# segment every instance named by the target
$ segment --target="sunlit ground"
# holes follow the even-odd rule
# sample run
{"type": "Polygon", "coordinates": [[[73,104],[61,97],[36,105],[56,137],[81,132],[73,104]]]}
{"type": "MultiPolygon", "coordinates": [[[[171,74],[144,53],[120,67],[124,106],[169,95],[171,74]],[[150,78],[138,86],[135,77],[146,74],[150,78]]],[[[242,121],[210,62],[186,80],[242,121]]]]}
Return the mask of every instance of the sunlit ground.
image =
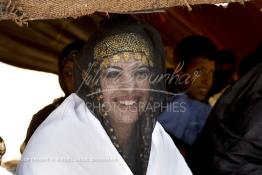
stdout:
{"type": "Polygon", "coordinates": [[[60,88],[57,75],[53,74],[29,70],[19,68],[8,65],[0,62],[0,135],[4,140],[6,144],[7,151],[3,158],[3,161],[11,160],[20,158],[20,154],[19,149],[21,144],[25,137],[27,128],[33,114],[34,114],[42,108],[51,103],[52,103],[55,98],[63,96],[63,92],[60,88]]]}

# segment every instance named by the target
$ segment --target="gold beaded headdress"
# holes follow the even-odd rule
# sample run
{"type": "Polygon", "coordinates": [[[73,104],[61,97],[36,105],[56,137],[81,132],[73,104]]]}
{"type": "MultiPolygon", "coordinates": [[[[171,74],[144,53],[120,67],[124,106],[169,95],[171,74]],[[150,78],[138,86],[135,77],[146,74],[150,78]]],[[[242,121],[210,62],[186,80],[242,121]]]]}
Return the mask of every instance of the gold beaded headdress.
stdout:
{"type": "Polygon", "coordinates": [[[142,53],[143,55],[144,56],[134,57],[134,58],[139,60],[148,64],[152,66],[152,61],[151,61],[153,53],[152,48],[148,42],[140,36],[136,34],[132,33],[123,33],[121,34],[113,35],[105,38],[105,39],[98,43],[94,48],[94,59],[97,60],[105,60],[102,62],[107,62],[109,65],[109,58],[112,58],[114,62],[120,61],[122,57],[125,61],[128,61],[128,58],[124,53],[128,52],[135,53],[142,53]],[[120,56],[116,54],[123,53],[121,56],[120,56]]]}

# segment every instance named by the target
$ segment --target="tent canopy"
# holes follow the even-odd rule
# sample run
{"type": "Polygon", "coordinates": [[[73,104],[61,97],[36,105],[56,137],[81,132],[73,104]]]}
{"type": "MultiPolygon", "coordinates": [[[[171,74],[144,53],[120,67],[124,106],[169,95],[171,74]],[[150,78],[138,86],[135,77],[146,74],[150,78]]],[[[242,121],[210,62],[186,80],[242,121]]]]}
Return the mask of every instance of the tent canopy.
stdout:
{"type": "Polygon", "coordinates": [[[240,2],[244,5],[244,0],[58,0],[54,1],[50,0],[37,0],[39,1],[31,0],[0,0],[2,7],[2,18],[10,19],[15,20],[22,23],[28,20],[37,19],[53,19],[71,17],[76,17],[88,15],[92,14],[95,12],[120,13],[137,12],[152,11],[165,8],[176,6],[186,6],[191,9],[190,5],[203,4],[212,4],[234,2],[240,2]]]}
{"type": "MultiPolygon", "coordinates": [[[[211,5],[191,5],[192,11],[188,11],[188,7],[171,7],[166,9],[166,12],[162,12],[145,14],[132,14],[132,16],[140,20],[149,22],[157,28],[160,32],[164,41],[165,45],[173,47],[184,37],[194,34],[198,34],[208,36],[211,40],[217,44],[220,49],[228,48],[235,52],[239,58],[250,52],[254,51],[257,45],[262,39],[262,11],[261,13],[262,4],[262,0],[254,0],[256,1],[245,2],[245,6],[238,3],[229,4],[227,8],[221,6],[211,5]]],[[[99,13],[95,13],[89,16],[83,16],[76,19],[71,18],[55,19],[50,18],[60,18],[57,16],[42,16],[42,19],[48,18],[50,20],[36,20],[28,21],[28,26],[20,27],[13,22],[9,20],[0,21],[0,61],[13,65],[26,68],[48,72],[57,73],[57,60],[61,51],[65,45],[76,39],[80,39],[87,40],[92,33],[96,30],[98,22],[106,16],[99,13]]],[[[122,3],[123,11],[135,11],[153,9],[159,9],[159,4],[142,9],[124,10],[124,5],[134,7],[129,5],[122,3]]],[[[169,2],[168,6],[177,5],[176,2],[201,2],[196,0],[188,1],[173,1],[169,0],[164,2],[169,2]]],[[[24,13],[27,8],[23,6],[23,1],[18,0],[16,5],[23,7],[24,13]]],[[[32,19],[40,19],[34,13],[25,12],[31,15],[32,19]]],[[[58,4],[65,1],[51,1],[58,4]]],[[[99,4],[103,0],[95,1],[99,4]]],[[[102,9],[94,11],[107,11],[102,9]]],[[[134,2],[144,2],[140,0],[134,2]]],[[[217,0],[209,2],[218,2],[217,0]]],[[[28,7],[29,1],[26,1],[28,7]]]]}

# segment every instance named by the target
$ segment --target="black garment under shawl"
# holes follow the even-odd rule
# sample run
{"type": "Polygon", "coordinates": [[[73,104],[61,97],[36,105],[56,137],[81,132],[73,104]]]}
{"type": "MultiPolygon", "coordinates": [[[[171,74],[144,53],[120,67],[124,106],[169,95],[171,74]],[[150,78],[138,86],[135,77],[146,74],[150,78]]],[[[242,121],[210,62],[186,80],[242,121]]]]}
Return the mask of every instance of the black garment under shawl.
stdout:
{"type": "Polygon", "coordinates": [[[199,136],[193,145],[193,150],[189,160],[192,170],[195,175],[262,175],[262,63],[248,73],[233,86],[225,92],[212,111],[204,128],[199,136]]]}
{"type": "MultiPolygon", "coordinates": [[[[97,32],[88,40],[75,64],[75,82],[78,96],[82,98],[87,104],[91,103],[97,106],[101,105],[101,93],[96,93],[101,88],[99,83],[97,83],[100,77],[99,66],[96,67],[94,63],[100,63],[94,57],[94,52],[95,46],[101,42],[106,38],[121,34],[133,33],[140,36],[149,44],[153,51],[152,55],[149,59],[153,62],[153,66],[149,68],[153,78],[165,73],[164,64],[164,51],[162,42],[159,34],[152,26],[142,23],[134,23],[122,22],[115,24],[110,24],[97,32]],[[96,80],[86,83],[83,79],[83,71],[88,69],[87,76],[96,80]]],[[[92,106],[88,105],[88,107],[100,121],[114,145],[125,161],[131,170],[136,175],[145,175],[147,169],[151,146],[151,137],[156,122],[156,118],[160,113],[161,108],[155,108],[152,110],[147,112],[143,112],[136,123],[129,138],[128,148],[128,152],[123,152],[117,141],[116,136],[112,131],[116,129],[112,127],[104,113],[100,112],[100,110],[92,106]]],[[[150,89],[156,91],[150,91],[150,102],[153,103],[155,102],[160,103],[164,100],[164,94],[159,93],[165,89],[165,84],[163,79],[151,84],[150,89]]],[[[114,54],[118,54],[117,48],[114,54]]]]}

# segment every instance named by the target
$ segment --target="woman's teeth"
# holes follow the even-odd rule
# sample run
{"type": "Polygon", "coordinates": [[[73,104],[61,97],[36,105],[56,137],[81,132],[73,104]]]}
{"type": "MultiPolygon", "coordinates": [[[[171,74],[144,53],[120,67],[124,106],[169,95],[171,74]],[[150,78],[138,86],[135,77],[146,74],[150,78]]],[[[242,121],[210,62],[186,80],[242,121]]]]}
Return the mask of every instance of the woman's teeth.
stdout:
{"type": "Polygon", "coordinates": [[[131,101],[120,101],[118,102],[122,105],[130,106],[135,104],[137,102],[133,100],[129,100],[131,101]]]}

